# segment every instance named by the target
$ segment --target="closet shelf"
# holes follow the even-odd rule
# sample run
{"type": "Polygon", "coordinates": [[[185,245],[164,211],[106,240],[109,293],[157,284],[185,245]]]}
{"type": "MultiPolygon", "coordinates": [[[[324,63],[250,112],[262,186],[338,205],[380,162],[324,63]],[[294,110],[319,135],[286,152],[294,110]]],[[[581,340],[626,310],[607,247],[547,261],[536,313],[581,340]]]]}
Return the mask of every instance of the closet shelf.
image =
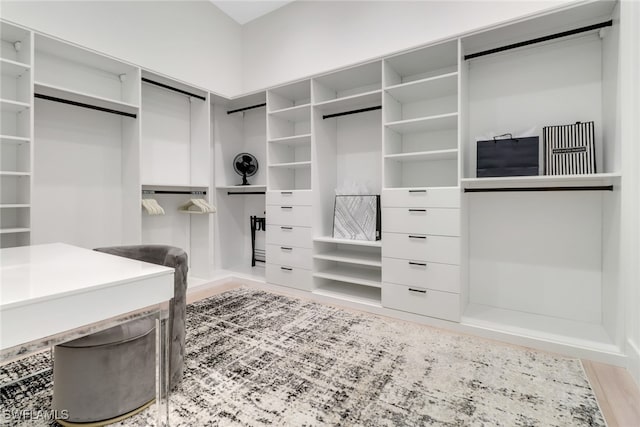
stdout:
{"type": "Polygon", "coordinates": [[[305,122],[310,121],[310,104],[301,105],[292,107],[269,112],[268,114],[272,117],[278,118],[293,122],[305,122]]]}
{"type": "Polygon", "coordinates": [[[24,172],[6,171],[0,171],[0,176],[7,176],[26,177],[31,176],[31,173],[29,172],[24,172]]]}
{"type": "Polygon", "coordinates": [[[26,228],[20,227],[22,228],[1,228],[0,230],[0,234],[10,234],[23,233],[30,232],[30,228],[26,228]]]}
{"type": "Polygon", "coordinates": [[[32,205],[28,204],[0,204],[0,209],[5,208],[28,208],[32,205]]]}
{"type": "Polygon", "coordinates": [[[294,162],[282,163],[270,164],[269,167],[275,168],[294,169],[307,168],[311,166],[311,161],[303,161],[299,162],[294,162]]]}
{"type": "Polygon", "coordinates": [[[621,173],[598,173],[596,174],[572,175],[550,175],[530,176],[508,177],[482,178],[465,178],[461,179],[461,184],[462,188],[488,188],[511,187],[515,188],[529,186],[533,185],[541,187],[558,187],[565,186],[569,187],[576,186],[592,186],[615,185],[620,183],[621,173]]]}
{"type": "Polygon", "coordinates": [[[333,280],[365,286],[381,288],[381,270],[368,269],[342,265],[338,265],[336,266],[322,271],[314,272],[313,275],[315,277],[333,280]]]}
{"type": "Polygon", "coordinates": [[[333,243],[358,246],[377,247],[382,247],[382,243],[381,240],[374,241],[354,240],[344,239],[340,239],[334,238],[330,236],[323,236],[314,238],[314,242],[333,243]]]}
{"type": "Polygon", "coordinates": [[[7,144],[9,143],[14,144],[19,144],[26,143],[30,142],[30,138],[8,135],[0,135],[0,143],[7,144]]]}
{"type": "Polygon", "coordinates": [[[314,255],[313,258],[321,260],[333,261],[352,264],[376,267],[381,267],[382,263],[380,254],[373,254],[355,251],[343,250],[330,251],[332,252],[321,253],[314,255]]]}
{"type": "Polygon", "coordinates": [[[393,154],[385,155],[384,158],[390,160],[401,162],[429,161],[442,160],[456,160],[458,153],[458,149],[450,149],[448,150],[441,150],[418,152],[393,154]]]}
{"type": "Polygon", "coordinates": [[[27,64],[3,58],[0,58],[0,70],[2,75],[14,78],[16,78],[20,76],[27,71],[31,69],[31,66],[27,64]]]}
{"type": "Polygon", "coordinates": [[[26,110],[30,108],[30,104],[22,102],[6,99],[0,99],[0,112],[5,113],[19,113],[26,110]]]}
{"type": "Polygon", "coordinates": [[[121,111],[132,114],[138,114],[140,108],[136,105],[112,99],[102,97],[65,88],[40,82],[35,82],[35,93],[48,96],[62,98],[69,101],[77,102],[103,108],[121,111]]]}
{"type": "Polygon", "coordinates": [[[381,105],[382,101],[382,90],[376,90],[354,95],[335,99],[315,104],[315,108],[323,112],[324,115],[329,115],[339,113],[346,111],[354,110],[381,105]]]}
{"type": "Polygon", "coordinates": [[[437,76],[409,82],[388,87],[386,90],[391,96],[401,103],[409,103],[448,96],[456,95],[458,86],[458,73],[454,72],[437,76]]]}
{"type": "Polygon", "coordinates": [[[458,116],[457,112],[452,113],[398,121],[386,123],[385,126],[393,130],[402,134],[407,134],[425,132],[429,132],[445,130],[453,130],[457,128],[458,116]]]}
{"type": "Polygon", "coordinates": [[[329,282],[318,286],[311,292],[317,295],[324,296],[357,303],[378,307],[382,307],[381,302],[381,289],[374,287],[343,283],[333,282],[329,282]]]}
{"type": "Polygon", "coordinates": [[[293,146],[296,145],[300,145],[309,144],[311,140],[311,134],[303,134],[301,135],[297,135],[285,137],[269,139],[268,142],[270,143],[274,143],[293,146]]]}

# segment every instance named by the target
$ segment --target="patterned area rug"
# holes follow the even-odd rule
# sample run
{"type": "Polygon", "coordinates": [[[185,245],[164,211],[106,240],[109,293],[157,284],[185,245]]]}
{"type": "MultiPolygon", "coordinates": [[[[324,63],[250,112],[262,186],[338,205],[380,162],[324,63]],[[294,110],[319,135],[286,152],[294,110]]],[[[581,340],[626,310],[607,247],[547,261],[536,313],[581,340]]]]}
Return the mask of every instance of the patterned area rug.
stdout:
{"type": "MultiPolygon", "coordinates": [[[[190,305],[187,318],[187,355],[184,381],[171,398],[171,426],[231,425],[236,426],[258,426],[265,425],[298,426],[338,425],[349,426],[468,426],[601,426],[605,423],[579,361],[487,341],[476,337],[455,334],[406,322],[355,313],[319,304],[250,289],[236,289],[190,305]]],[[[8,409],[30,402],[32,408],[44,408],[50,401],[51,373],[47,371],[2,389],[2,405],[8,409]]],[[[155,407],[119,424],[123,426],[146,426],[152,424],[155,407]]],[[[4,385],[19,370],[29,368],[24,364],[15,364],[0,372],[0,379],[4,385]]],[[[37,371],[48,363],[46,353],[31,360],[33,370],[37,371]]]]}

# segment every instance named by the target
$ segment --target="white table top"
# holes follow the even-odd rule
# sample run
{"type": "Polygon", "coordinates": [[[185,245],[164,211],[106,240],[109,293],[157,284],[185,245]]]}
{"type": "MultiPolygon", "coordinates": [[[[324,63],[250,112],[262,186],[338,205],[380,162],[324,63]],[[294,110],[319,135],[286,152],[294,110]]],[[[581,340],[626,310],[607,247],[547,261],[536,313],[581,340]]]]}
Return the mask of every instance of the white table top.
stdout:
{"type": "Polygon", "coordinates": [[[60,243],[0,249],[0,348],[3,349],[59,333],[166,301],[173,297],[173,268],[143,262],[60,243]]]}

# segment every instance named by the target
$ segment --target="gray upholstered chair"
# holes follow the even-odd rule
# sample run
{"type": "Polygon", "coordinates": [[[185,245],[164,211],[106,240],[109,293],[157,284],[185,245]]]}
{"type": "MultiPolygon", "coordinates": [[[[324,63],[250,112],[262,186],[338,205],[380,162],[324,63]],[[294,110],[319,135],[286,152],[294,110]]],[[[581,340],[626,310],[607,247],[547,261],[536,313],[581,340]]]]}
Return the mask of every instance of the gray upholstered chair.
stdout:
{"type": "MultiPolygon", "coordinates": [[[[154,399],[155,395],[155,321],[151,319],[139,319],[55,347],[54,358],[54,384],[53,409],[68,411],[70,422],[83,423],[110,420],[132,413],[154,399]]],[[[182,378],[185,346],[185,326],[187,273],[188,269],[186,252],[179,248],[161,245],[116,246],[96,249],[96,251],[175,268],[175,279],[174,298],[170,306],[169,325],[170,333],[169,364],[171,389],[179,384],[182,378]]]]}

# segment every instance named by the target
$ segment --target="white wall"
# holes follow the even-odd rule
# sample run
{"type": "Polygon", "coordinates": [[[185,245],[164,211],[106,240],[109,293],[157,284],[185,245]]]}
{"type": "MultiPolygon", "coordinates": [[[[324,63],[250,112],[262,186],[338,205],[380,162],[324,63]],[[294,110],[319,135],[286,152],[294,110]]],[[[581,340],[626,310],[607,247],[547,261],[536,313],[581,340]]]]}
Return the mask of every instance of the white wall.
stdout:
{"type": "Polygon", "coordinates": [[[241,86],[242,27],[208,1],[20,1],[0,0],[2,18],[95,50],[227,96],[239,94],[241,86]]]}
{"type": "Polygon", "coordinates": [[[243,70],[244,91],[249,92],[377,57],[493,24],[571,2],[571,0],[537,1],[512,0],[508,1],[469,0],[465,1],[424,0],[423,1],[296,1],[243,26],[243,70]]]}

